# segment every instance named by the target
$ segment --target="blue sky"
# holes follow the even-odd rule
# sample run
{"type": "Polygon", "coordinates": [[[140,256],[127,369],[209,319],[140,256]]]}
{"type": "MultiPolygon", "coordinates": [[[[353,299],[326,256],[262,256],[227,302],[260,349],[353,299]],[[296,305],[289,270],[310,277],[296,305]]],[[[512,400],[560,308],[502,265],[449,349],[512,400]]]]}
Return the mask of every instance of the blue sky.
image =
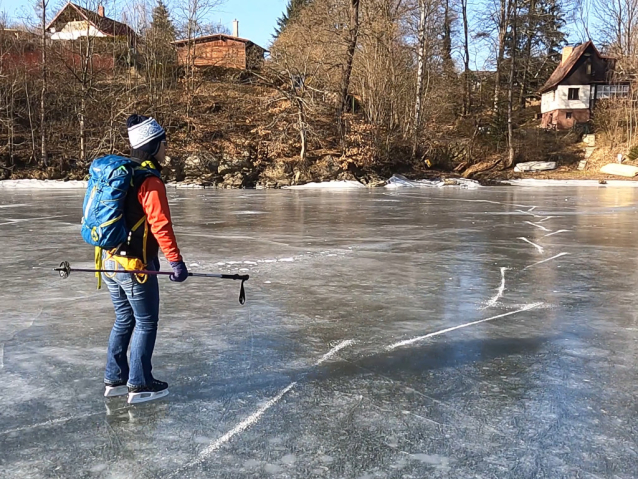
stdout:
{"type": "MultiPolygon", "coordinates": [[[[211,21],[219,21],[232,30],[232,21],[236,18],[239,22],[240,36],[247,38],[264,47],[268,46],[271,41],[277,19],[285,9],[288,0],[226,0],[224,4],[217,8],[211,16],[211,21]]],[[[24,18],[25,14],[32,17],[34,0],[0,0],[0,10],[4,10],[11,18],[24,18]]],[[[50,4],[53,11],[57,11],[60,6],[65,4],[65,0],[51,0],[50,4]]],[[[104,2],[107,7],[107,16],[109,13],[109,5],[113,4],[112,0],[108,0],[104,2]]],[[[180,0],[170,0],[166,2],[170,4],[180,0]]]]}
{"type": "MultiPolygon", "coordinates": [[[[288,0],[225,0],[211,15],[209,21],[214,22],[220,22],[231,30],[233,19],[239,20],[239,35],[267,48],[272,40],[272,36],[277,20],[285,9],[288,0]]],[[[33,5],[36,0],[0,0],[0,11],[4,11],[13,19],[29,17],[34,18],[33,5]]],[[[480,70],[493,67],[489,64],[489,47],[485,42],[477,41],[471,43],[471,68],[480,70]]],[[[134,3],[140,0],[102,0],[106,6],[107,15],[112,14],[114,3],[121,5],[134,3]]],[[[50,0],[49,10],[56,13],[67,0],[50,0]]],[[[569,42],[575,42],[579,40],[574,34],[574,24],[568,24],[566,31],[571,32],[569,42]]],[[[470,7],[476,9],[481,5],[481,1],[473,0],[470,7]]],[[[86,2],[95,3],[101,0],[76,0],[80,5],[86,2]]],[[[164,0],[168,5],[174,5],[183,0],[164,0]]],[[[114,15],[115,19],[119,19],[120,15],[114,15]]]]}

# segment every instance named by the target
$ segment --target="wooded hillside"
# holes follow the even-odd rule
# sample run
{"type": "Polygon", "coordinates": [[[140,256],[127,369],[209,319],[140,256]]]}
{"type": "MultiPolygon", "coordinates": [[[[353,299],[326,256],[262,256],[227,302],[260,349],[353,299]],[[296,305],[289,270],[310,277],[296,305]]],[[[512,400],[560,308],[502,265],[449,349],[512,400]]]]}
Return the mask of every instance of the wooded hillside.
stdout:
{"type": "MultiPolygon", "coordinates": [[[[507,170],[517,162],[558,157],[563,165],[575,165],[579,158],[571,148],[579,132],[546,132],[538,129],[538,90],[559,63],[566,38],[566,17],[594,15],[560,0],[499,0],[485,3],[480,13],[465,0],[292,0],[277,25],[269,56],[260,69],[251,71],[195,67],[194,47],[180,64],[172,41],[181,38],[191,41],[216,29],[205,21],[220,2],[185,0],[174,12],[161,2],[124,8],[119,13],[138,34],[137,49],[130,49],[130,38],[82,36],[73,41],[54,41],[42,34],[49,2],[40,0],[40,24],[29,32],[11,30],[6,22],[0,33],[0,177],[83,178],[90,160],[107,153],[127,154],[125,119],[132,112],[154,116],[169,132],[170,178],[231,187],[277,186],[314,180],[354,179],[375,185],[396,172],[417,177],[452,172],[466,176],[507,170]],[[485,56],[494,69],[477,71],[471,67],[475,42],[480,41],[492,48],[485,56]]],[[[638,0],[594,0],[604,14],[597,23],[605,52],[618,58],[617,74],[634,83],[636,78],[638,0]]],[[[602,136],[628,154],[636,142],[635,87],[630,98],[605,102],[593,123],[602,136]]],[[[81,6],[96,12],[98,2],[87,1],[81,6]]]]}

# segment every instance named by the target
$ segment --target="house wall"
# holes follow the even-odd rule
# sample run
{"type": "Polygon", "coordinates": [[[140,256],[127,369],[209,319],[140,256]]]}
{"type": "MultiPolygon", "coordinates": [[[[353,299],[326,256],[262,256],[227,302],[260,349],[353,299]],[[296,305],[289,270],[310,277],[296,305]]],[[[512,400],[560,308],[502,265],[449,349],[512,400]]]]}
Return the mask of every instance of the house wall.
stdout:
{"type": "Polygon", "coordinates": [[[74,40],[78,38],[87,36],[96,37],[106,37],[106,35],[87,22],[85,21],[71,21],[66,24],[61,31],[53,33],[51,37],[52,40],[74,40]]]}
{"type": "MultiPolygon", "coordinates": [[[[246,52],[245,43],[231,40],[215,40],[194,44],[195,66],[201,67],[214,66],[227,68],[246,69],[246,52]]],[[[179,64],[186,64],[188,57],[188,45],[181,45],[177,48],[179,64]]]]}
{"type": "Polygon", "coordinates": [[[591,117],[590,110],[577,109],[572,111],[566,110],[556,110],[543,113],[541,123],[541,127],[562,130],[569,129],[580,123],[585,123],[589,121],[591,117]],[[571,118],[568,118],[568,114],[571,114],[571,118]]]}
{"type": "Polygon", "coordinates": [[[561,84],[556,89],[542,94],[541,102],[541,113],[551,112],[555,110],[564,109],[574,110],[585,109],[589,110],[592,97],[594,90],[593,86],[589,85],[573,85],[561,84]],[[579,100],[569,100],[568,93],[570,88],[579,88],[579,100]]]}

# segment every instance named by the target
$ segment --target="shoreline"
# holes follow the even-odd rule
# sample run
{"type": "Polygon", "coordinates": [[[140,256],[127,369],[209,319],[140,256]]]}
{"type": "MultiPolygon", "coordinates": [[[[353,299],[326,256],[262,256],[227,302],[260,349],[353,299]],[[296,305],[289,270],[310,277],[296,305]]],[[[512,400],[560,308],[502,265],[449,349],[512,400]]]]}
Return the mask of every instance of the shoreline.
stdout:
{"type": "MultiPolygon", "coordinates": [[[[274,189],[300,190],[311,189],[338,190],[368,189],[375,188],[399,189],[408,188],[448,188],[475,189],[492,186],[537,187],[628,187],[633,188],[638,187],[638,180],[628,179],[607,179],[603,180],[591,179],[563,179],[541,178],[527,178],[492,180],[483,184],[475,180],[468,180],[460,178],[450,178],[443,180],[409,180],[399,175],[395,175],[381,185],[368,185],[352,180],[335,180],[324,182],[314,182],[298,185],[287,186],[280,188],[268,188],[258,185],[253,188],[229,188],[185,182],[170,182],[165,184],[168,189],[253,189],[257,190],[274,189]]],[[[8,180],[0,180],[0,190],[55,190],[86,189],[88,181],[78,180],[52,180],[24,179],[8,180]]]]}

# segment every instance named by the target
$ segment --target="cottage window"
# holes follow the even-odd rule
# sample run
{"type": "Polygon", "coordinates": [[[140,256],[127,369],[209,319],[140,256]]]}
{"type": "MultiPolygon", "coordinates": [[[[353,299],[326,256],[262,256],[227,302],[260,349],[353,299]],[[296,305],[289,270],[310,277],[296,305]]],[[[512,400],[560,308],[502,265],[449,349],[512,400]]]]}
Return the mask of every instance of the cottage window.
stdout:
{"type": "Polygon", "coordinates": [[[629,97],[629,85],[624,85],[598,85],[596,88],[596,99],[604,99],[622,97],[629,97]]]}
{"type": "Polygon", "coordinates": [[[591,61],[588,61],[587,65],[586,66],[586,74],[591,76],[593,74],[592,71],[592,66],[591,61]]]}
{"type": "Polygon", "coordinates": [[[579,88],[569,88],[568,91],[568,100],[578,100],[579,98],[579,88]]]}
{"type": "Polygon", "coordinates": [[[566,119],[572,119],[573,113],[571,112],[566,112],[566,119]]]}

